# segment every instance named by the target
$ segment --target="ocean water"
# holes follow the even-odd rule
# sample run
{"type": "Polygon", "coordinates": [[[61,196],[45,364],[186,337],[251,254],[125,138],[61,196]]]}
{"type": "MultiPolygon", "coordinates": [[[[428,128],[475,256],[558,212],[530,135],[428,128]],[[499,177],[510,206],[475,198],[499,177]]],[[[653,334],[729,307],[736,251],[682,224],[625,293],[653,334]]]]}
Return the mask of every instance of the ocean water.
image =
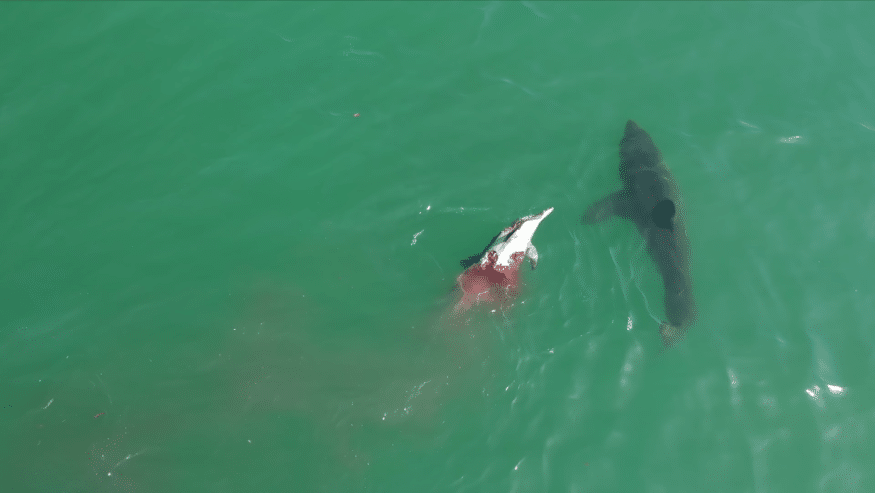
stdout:
{"type": "Polygon", "coordinates": [[[875,33],[875,5],[868,3],[444,2],[98,3],[0,3],[0,491],[11,492],[875,492],[875,33]],[[681,344],[663,351],[657,326],[664,313],[661,281],[633,224],[618,219],[584,227],[578,219],[589,204],[618,187],[618,145],[628,118],[649,132],[675,176],[686,204],[698,317],[681,344]],[[524,269],[525,289],[512,306],[481,305],[453,319],[459,263],[515,219],[555,206],[533,238],[541,256],[537,270],[524,269]]]}

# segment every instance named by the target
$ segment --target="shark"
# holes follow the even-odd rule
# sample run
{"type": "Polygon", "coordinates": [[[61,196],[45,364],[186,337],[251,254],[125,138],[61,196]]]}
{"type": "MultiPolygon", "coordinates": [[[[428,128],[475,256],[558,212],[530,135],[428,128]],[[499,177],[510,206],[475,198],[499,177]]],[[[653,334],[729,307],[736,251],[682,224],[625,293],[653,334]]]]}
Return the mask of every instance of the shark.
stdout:
{"type": "Polygon", "coordinates": [[[646,243],[646,247],[662,278],[665,293],[664,302],[666,319],[660,323],[660,334],[666,347],[672,346],[682,338],[697,315],[690,264],[690,247],[684,220],[685,216],[677,184],[649,134],[633,121],[628,120],[619,147],[621,188],[589,206],[581,220],[583,224],[592,224],[618,216],[634,223],[646,243]]]}

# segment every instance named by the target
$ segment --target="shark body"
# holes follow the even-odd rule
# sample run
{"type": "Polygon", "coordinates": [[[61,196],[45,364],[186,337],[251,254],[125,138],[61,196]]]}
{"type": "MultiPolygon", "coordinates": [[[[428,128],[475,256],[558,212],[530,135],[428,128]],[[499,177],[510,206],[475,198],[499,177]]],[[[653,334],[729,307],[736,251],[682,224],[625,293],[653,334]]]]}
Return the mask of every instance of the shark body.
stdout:
{"type": "Polygon", "coordinates": [[[645,239],[648,252],[661,274],[665,291],[664,299],[666,319],[660,326],[660,332],[665,346],[671,346],[681,338],[690,324],[694,321],[697,313],[693,292],[689,245],[684,219],[684,213],[677,184],[648,133],[630,119],[626,125],[619,151],[620,157],[619,173],[624,186],[591,205],[584,214],[582,220],[583,224],[591,224],[618,216],[635,223],[641,235],[645,239]]]}

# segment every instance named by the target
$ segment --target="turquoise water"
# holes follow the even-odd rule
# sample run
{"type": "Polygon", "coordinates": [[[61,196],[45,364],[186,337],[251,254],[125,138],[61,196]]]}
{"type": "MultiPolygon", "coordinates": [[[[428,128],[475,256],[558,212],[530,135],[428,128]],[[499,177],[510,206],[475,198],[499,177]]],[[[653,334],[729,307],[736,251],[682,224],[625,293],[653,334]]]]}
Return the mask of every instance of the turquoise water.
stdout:
{"type": "Polygon", "coordinates": [[[875,492],[875,264],[872,253],[875,242],[875,5],[824,3],[258,3],[3,3],[0,10],[0,488],[12,492],[493,492],[875,492]],[[663,316],[662,285],[634,225],[620,220],[582,227],[578,218],[590,203],[619,186],[617,147],[627,118],[651,133],[684,194],[699,316],[683,343],[663,353],[656,320],[663,316]],[[516,218],[555,206],[534,237],[541,259],[513,307],[477,307],[459,320],[447,316],[460,263],[516,218]]]}

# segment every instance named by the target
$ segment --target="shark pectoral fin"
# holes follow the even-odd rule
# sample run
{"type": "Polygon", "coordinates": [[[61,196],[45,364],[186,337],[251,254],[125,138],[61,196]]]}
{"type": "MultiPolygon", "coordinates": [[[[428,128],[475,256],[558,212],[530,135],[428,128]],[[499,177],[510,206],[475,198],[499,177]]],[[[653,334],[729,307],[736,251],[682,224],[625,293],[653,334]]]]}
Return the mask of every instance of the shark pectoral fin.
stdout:
{"type": "Polygon", "coordinates": [[[606,196],[592,204],[586,211],[581,219],[582,224],[592,224],[606,220],[616,215],[626,218],[631,216],[631,206],[628,192],[624,190],[619,190],[606,196]]]}
{"type": "Polygon", "coordinates": [[[538,254],[537,250],[534,245],[530,242],[527,247],[526,256],[530,259],[532,270],[536,268],[538,260],[538,254]]]}

